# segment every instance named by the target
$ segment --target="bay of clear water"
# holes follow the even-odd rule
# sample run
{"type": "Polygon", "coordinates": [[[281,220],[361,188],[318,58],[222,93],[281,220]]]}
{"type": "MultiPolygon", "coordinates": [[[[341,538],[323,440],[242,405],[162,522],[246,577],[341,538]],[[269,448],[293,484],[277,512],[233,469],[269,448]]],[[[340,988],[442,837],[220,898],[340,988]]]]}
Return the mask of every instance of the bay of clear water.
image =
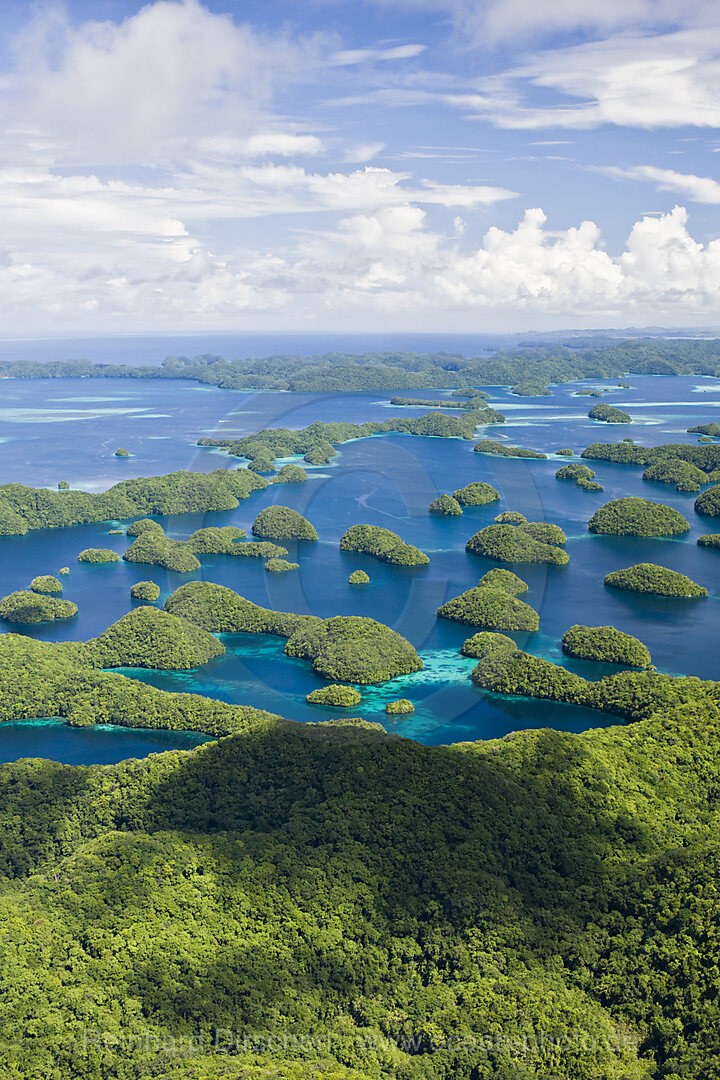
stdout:
{"type": "Polygon", "coordinates": [[[133,729],[110,725],[98,725],[90,727],[72,727],[58,719],[49,718],[3,724],[0,730],[0,761],[13,761],[30,757],[40,757],[71,765],[114,764],[131,757],[140,758],[174,749],[189,750],[209,739],[197,733],[133,729]]]}
{"type": "MultiPolygon", "coordinates": [[[[181,538],[203,525],[232,523],[248,529],[260,509],[276,501],[296,508],[316,525],[321,542],[291,546],[290,556],[301,568],[287,575],[267,575],[260,561],[207,556],[196,575],[175,575],[158,568],[123,563],[101,566],[77,564],[77,552],[90,545],[126,550],[128,539],[109,535],[110,523],[28,533],[25,537],[0,539],[0,596],[27,585],[32,576],[70,566],[63,595],[80,606],[76,619],[34,627],[2,626],[46,640],[82,640],[98,634],[130,608],[129,587],[136,580],[155,579],[164,597],[192,576],[218,582],[267,607],[326,616],[355,613],[384,621],[413,642],[426,664],[423,672],[363,691],[363,704],[350,712],[429,744],[493,738],[517,729],[546,726],[574,732],[615,721],[596,712],[545,702],[503,698],[474,689],[468,677],[474,663],[459,656],[459,646],[474,630],[435,617],[437,606],[471,586],[495,563],[465,553],[465,541],[503,509],[521,510],[529,519],[557,522],[568,534],[569,567],[516,566],[531,587],[526,599],[540,614],[540,632],[515,636],[520,646],[595,679],[611,669],[567,660],[560,652],[560,637],[572,623],[617,626],[646,642],[660,671],[720,678],[715,639],[720,591],[720,553],[695,545],[699,535],[720,530],[715,521],[695,515],[692,495],[677,493],[672,486],[642,481],[641,469],[591,461],[605,492],[591,494],[553,476],[566,457],[534,462],[473,454],[473,442],[395,435],[344,443],[331,465],[310,469],[306,484],[274,486],[253,495],[232,512],[164,519],[167,532],[181,538]],[[677,507],[692,523],[688,535],[653,540],[591,536],[586,521],[606,500],[636,494],[677,507]],[[605,573],[641,561],[653,561],[687,574],[710,590],[709,598],[695,601],[640,596],[604,588],[605,573]],[[386,526],[429,553],[428,568],[392,568],[367,557],[338,551],[339,537],[357,521],[386,526]],[[474,480],[485,480],[499,489],[502,502],[465,511],[461,518],[436,518],[426,512],[431,499],[474,480]],[[385,718],[384,704],[398,697],[413,699],[417,713],[405,718],[385,718]],[[355,568],[367,569],[372,583],[363,589],[348,586],[347,576],[355,568]]],[[[224,391],[188,383],[112,380],[3,381],[0,385],[0,478],[53,488],[61,478],[88,490],[102,490],[121,479],[185,469],[208,470],[241,464],[220,451],[195,446],[200,435],[248,434],[268,426],[301,427],[316,419],[361,421],[422,414],[425,409],[389,406],[393,392],[331,395],[224,391]],[[116,460],[114,449],[126,446],[132,457],[116,460]]],[[[610,426],[589,420],[586,412],[597,399],[574,396],[577,389],[604,382],[558,386],[550,397],[521,399],[500,388],[490,390],[492,404],[507,415],[509,422],[478,433],[547,452],[570,445],[577,453],[592,441],[615,441],[629,435],[645,445],[696,440],[685,429],[717,418],[720,381],[708,378],[630,376],[631,390],[614,389],[601,399],[625,407],[633,417],[632,425],[610,426]]],[[[322,720],[339,712],[306,705],[305,694],[323,683],[304,662],[284,658],[281,638],[235,634],[226,638],[227,655],[192,673],[127,672],[165,689],[191,691],[267,709],[298,720],[322,720]]],[[[47,756],[36,730],[9,748],[9,724],[0,729],[0,759],[27,754],[47,756]]],[[[86,742],[77,754],[86,761],[102,760],[86,742]]],[[[137,740],[139,733],[120,729],[117,740],[137,740]]],[[[447,398],[448,392],[422,390],[417,396],[447,398]]],[[[127,743],[127,756],[139,756],[138,746],[127,743]]],[[[78,729],[64,729],[68,739],[81,738],[78,729]]]]}

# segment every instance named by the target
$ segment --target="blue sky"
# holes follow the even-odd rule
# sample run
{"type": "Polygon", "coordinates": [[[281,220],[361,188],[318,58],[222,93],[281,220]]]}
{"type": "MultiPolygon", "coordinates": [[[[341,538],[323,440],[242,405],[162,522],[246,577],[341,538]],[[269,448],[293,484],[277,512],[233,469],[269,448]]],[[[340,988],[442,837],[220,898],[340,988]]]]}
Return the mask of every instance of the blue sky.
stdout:
{"type": "Polygon", "coordinates": [[[0,309],[6,333],[254,329],[502,330],[607,325],[719,326],[720,274],[720,6],[714,1],[606,0],[602,7],[583,0],[323,0],[305,3],[179,0],[71,0],[65,5],[4,0],[0,50],[0,109],[3,131],[0,171],[0,309]]]}

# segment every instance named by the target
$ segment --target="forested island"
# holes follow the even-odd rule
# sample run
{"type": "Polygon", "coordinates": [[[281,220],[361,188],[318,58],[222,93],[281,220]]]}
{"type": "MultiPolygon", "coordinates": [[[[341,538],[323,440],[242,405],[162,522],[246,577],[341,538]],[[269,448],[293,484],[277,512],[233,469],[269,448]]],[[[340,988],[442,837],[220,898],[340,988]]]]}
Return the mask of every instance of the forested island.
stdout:
{"type": "Polygon", "coordinates": [[[120,561],[120,556],[114,550],[106,548],[89,548],[81,551],[78,555],[78,562],[82,563],[101,564],[111,564],[120,561]]]}
{"type": "Polygon", "coordinates": [[[180,471],[163,476],[124,480],[100,494],[72,490],[52,491],[43,488],[37,489],[18,484],[0,484],[0,536],[23,535],[31,530],[64,527],[109,520],[122,520],[148,514],[202,513],[234,509],[253,492],[267,488],[267,481],[248,469],[218,469],[208,473],[180,471]]]}
{"type": "Polygon", "coordinates": [[[417,418],[399,418],[386,421],[370,421],[362,424],[316,421],[304,428],[296,430],[287,428],[263,429],[255,434],[241,438],[204,436],[198,439],[198,446],[226,449],[229,455],[248,459],[251,467],[268,466],[272,471],[275,459],[302,455],[306,463],[314,465],[328,464],[336,452],[335,447],[351,440],[395,433],[444,438],[459,438],[472,439],[479,425],[505,423],[505,416],[487,407],[467,411],[463,416],[448,416],[441,413],[429,413],[417,418]]]}
{"type": "Polygon", "coordinates": [[[266,539],[275,540],[298,541],[296,540],[318,541],[318,534],[315,528],[303,515],[291,508],[276,504],[262,510],[255,519],[251,528],[253,535],[266,539]]]}
{"type": "Polygon", "coordinates": [[[687,576],[656,564],[640,563],[633,566],[608,573],[604,580],[605,585],[622,590],[653,594],[661,596],[682,597],[699,597],[708,595],[708,590],[694,582],[687,576]]]}
{"type": "Polygon", "coordinates": [[[592,407],[588,413],[588,418],[614,424],[624,424],[629,423],[633,420],[628,413],[616,407],[610,406],[604,403],[600,403],[592,407]]]}
{"type": "Polygon", "coordinates": [[[397,534],[390,530],[377,526],[359,524],[350,527],[340,539],[340,549],[344,551],[354,551],[370,555],[384,562],[400,566],[423,566],[429,563],[429,556],[413,545],[407,543],[397,534]]]}
{"type": "MultiPolygon", "coordinates": [[[[586,459],[610,461],[615,463],[647,466],[642,479],[674,484],[677,490],[693,492],[700,491],[701,486],[720,481],[720,445],[666,444],[649,448],[638,445],[630,438],[617,443],[594,443],[584,449],[581,456],[586,459]]],[[[714,501],[712,495],[707,503],[714,501]]],[[[696,500],[696,508],[700,500],[696,500]]]]}
{"type": "Polygon", "coordinates": [[[597,510],[588,523],[589,532],[601,534],[643,537],[653,537],[671,535],[686,532],[691,528],[686,518],[672,507],[637,497],[627,497],[612,500],[597,510]]]}
{"type": "Polygon", "coordinates": [[[257,358],[227,360],[215,354],[167,357],[160,366],[114,365],[75,360],[40,363],[28,361],[0,361],[0,379],[111,378],[185,380],[226,389],[250,389],[324,393],[373,390],[529,385],[534,389],[584,379],[619,379],[625,374],[720,376],[720,346],[716,340],[673,340],[657,339],[566,345],[545,345],[494,351],[490,356],[469,358],[459,353],[384,352],[360,354],[334,353],[313,356],[279,355],[257,358]]]}
{"type": "Polygon", "coordinates": [[[489,396],[486,392],[477,390],[474,395],[466,398],[450,400],[446,399],[430,399],[410,398],[395,396],[390,399],[390,404],[401,406],[424,407],[434,407],[467,410],[477,409],[484,410],[489,396]]]}
{"type": "Polygon", "coordinates": [[[471,675],[473,682],[480,687],[497,693],[541,698],[578,705],[609,713],[630,722],[648,719],[672,708],[683,707],[691,713],[697,708],[708,707],[713,716],[720,700],[720,684],[691,677],[681,677],[661,674],[651,671],[625,671],[594,681],[590,681],[565,668],[507,645],[508,638],[503,635],[495,635],[487,642],[480,660],[471,675]]]}
{"type": "Polygon", "coordinates": [[[530,449],[519,447],[489,439],[482,439],[474,446],[474,451],[478,453],[491,454],[506,457],[538,459],[546,459],[547,455],[543,453],[530,449]]]}
{"type": "Polygon", "coordinates": [[[562,648],[565,653],[575,658],[649,669],[651,665],[651,655],[646,646],[635,637],[623,632],[612,626],[591,627],[582,625],[573,625],[562,637],[562,648]]]}
{"type": "Polygon", "coordinates": [[[500,515],[501,521],[486,527],[475,534],[467,541],[466,548],[468,552],[498,561],[514,563],[547,563],[562,566],[569,562],[569,555],[560,547],[566,543],[567,537],[557,525],[542,522],[529,523],[519,514],[515,520],[511,519],[509,513],[500,515]]]}
{"type": "Polygon", "coordinates": [[[500,499],[499,493],[495,487],[483,481],[473,481],[461,488],[456,490],[452,493],[452,497],[463,507],[481,506],[500,499]]]}
{"type": "Polygon", "coordinates": [[[131,599],[152,603],[157,601],[160,596],[160,588],[155,582],[147,580],[134,583],[131,587],[130,592],[131,599]]]}
{"type": "Polygon", "coordinates": [[[428,509],[429,513],[441,516],[461,516],[463,511],[461,505],[453,496],[443,493],[430,503],[428,509]]]}
{"type": "Polygon", "coordinates": [[[413,646],[398,633],[373,619],[356,616],[338,616],[324,620],[316,616],[279,612],[260,607],[226,587],[206,582],[194,581],[181,586],[165,601],[164,610],[190,621],[213,633],[267,633],[288,639],[284,648],[286,655],[309,660],[318,674],[338,682],[375,683],[386,681],[400,675],[422,670],[423,663],[413,646]]]}
{"type": "Polygon", "coordinates": [[[234,526],[208,527],[197,530],[185,540],[178,540],[167,537],[162,526],[152,519],[143,519],[128,526],[127,535],[136,537],[123,555],[123,560],[133,563],[156,565],[179,574],[191,573],[199,569],[201,565],[198,555],[221,555],[267,559],[280,558],[288,554],[288,548],[267,541],[255,542],[245,542],[246,531],[234,526]]]}
{"type": "Polygon", "coordinates": [[[306,696],[306,701],[311,704],[315,704],[338,708],[346,708],[358,706],[362,699],[361,693],[353,687],[340,684],[333,684],[314,690],[306,696]]]}
{"type": "Polygon", "coordinates": [[[539,616],[534,609],[500,586],[485,584],[481,584],[446,602],[436,611],[439,617],[496,631],[516,631],[535,632],[539,625],[539,616]]]}
{"type": "Polygon", "coordinates": [[[53,621],[57,619],[64,619],[71,618],[77,614],[78,608],[76,604],[71,601],[41,594],[33,590],[17,590],[0,600],[0,617],[7,622],[25,624],[34,624],[53,621]]]}

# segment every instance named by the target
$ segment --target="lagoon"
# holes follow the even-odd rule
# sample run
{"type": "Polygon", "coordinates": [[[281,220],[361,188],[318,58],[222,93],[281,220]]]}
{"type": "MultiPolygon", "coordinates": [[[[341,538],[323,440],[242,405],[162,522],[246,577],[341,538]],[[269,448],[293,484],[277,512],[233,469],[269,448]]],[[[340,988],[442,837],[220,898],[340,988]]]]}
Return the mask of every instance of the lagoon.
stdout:
{"type": "MultiPolygon", "coordinates": [[[[227,585],[262,606],[326,616],[354,613],[380,619],[410,639],[423,656],[426,671],[364,691],[363,704],[350,712],[425,743],[442,743],[498,737],[519,728],[549,726],[574,732],[615,722],[602,714],[552,703],[495,697],[471,686],[472,663],[459,655],[459,647],[472,630],[434,617],[439,604],[472,586],[494,563],[465,553],[465,540],[505,509],[521,510],[529,519],[557,522],[568,535],[569,567],[519,566],[514,569],[531,585],[526,600],[541,614],[539,633],[516,636],[520,646],[595,679],[606,671],[562,658],[559,639],[572,623],[612,624],[644,641],[660,671],[720,678],[715,640],[720,592],[720,554],[696,545],[697,536],[717,529],[713,521],[694,514],[692,495],[678,493],[672,486],[642,481],[642,469],[592,461],[604,493],[593,494],[555,479],[555,470],[569,459],[554,457],[556,448],[632,437],[644,445],[695,440],[685,429],[714,419],[720,384],[715,378],[630,376],[631,390],[612,389],[603,399],[629,410],[634,423],[618,427],[588,420],[591,398],[574,396],[579,388],[614,382],[567,383],[540,400],[513,397],[506,388],[489,388],[492,403],[510,422],[477,433],[552,454],[546,462],[475,455],[472,442],[393,434],[342,444],[331,465],[308,469],[309,479],[302,485],[278,485],[253,495],[232,512],[161,519],[170,535],[181,538],[205,524],[236,524],[248,530],[260,509],[276,501],[293,507],[314,522],[320,543],[287,545],[300,570],[284,575],[266,574],[260,560],[205,557],[195,575],[175,575],[159,568],[123,563],[99,566],[77,564],[77,553],[85,547],[110,547],[122,554],[129,541],[108,531],[119,523],[103,523],[0,539],[0,596],[26,585],[32,577],[68,566],[63,595],[79,605],[78,617],[61,623],[2,628],[46,640],[84,640],[99,633],[130,609],[130,584],[147,578],[158,582],[162,601],[183,582],[197,577],[227,585]],[[692,524],[688,535],[653,540],[589,535],[586,522],[600,504],[622,495],[640,495],[678,508],[692,524]],[[604,574],[639,561],[657,562],[686,574],[710,589],[707,600],[689,601],[623,594],[602,586],[604,574]],[[338,540],[349,525],[360,522],[383,525],[430,554],[429,567],[393,568],[366,556],[338,551],[338,540]],[[501,493],[501,502],[466,510],[461,518],[437,518],[426,511],[433,498],[476,479],[492,483],[501,493]],[[417,706],[412,717],[385,717],[385,701],[408,696],[417,706]],[[346,584],[350,571],[359,568],[370,574],[370,585],[355,589],[346,584]]],[[[241,466],[243,461],[194,444],[200,435],[248,434],[268,426],[302,427],[316,419],[356,421],[420,415],[427,409],[389,405],[396,391],[328,395],[225,391],[178,382],[58,379],[50,381],[4,380],[0,429],[1,480],[54,487],[60,478],[89,490],[102,490],[127,477],[241,466]],[[117,460],[113,451],[122,444],[132,457],[117,460]],[[37,423],[38,411],[63,422],[37,423]]],[[[305,695],[322,683],[305,663],[284,658],[281,639],[234,634],[225,657],[194,673],[131,673],[166,689],[182,689],[271,710],[300,721],[324,719],[338,711],[305,705],[305,695]]],[[[121,729],[118,741],[136,739],[140,733],[121,729]]],[[[0,735],[0,758],[10,734],[8,725],[0,735]]],[[[423,391],[423,397],[445,399],[449,392],[423,391]]],[[[127,741],[127,756],[139,756],[127,741]]]]}

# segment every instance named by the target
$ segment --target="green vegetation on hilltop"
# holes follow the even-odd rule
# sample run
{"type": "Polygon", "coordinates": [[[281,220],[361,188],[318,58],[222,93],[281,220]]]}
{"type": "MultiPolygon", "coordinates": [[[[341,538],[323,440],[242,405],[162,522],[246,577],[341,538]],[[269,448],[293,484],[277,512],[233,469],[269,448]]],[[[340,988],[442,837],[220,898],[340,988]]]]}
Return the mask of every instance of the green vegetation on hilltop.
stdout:
{"type": "Polygon", "coordinates": [[[264,568],[266,572],[275,573],[279,573],[291,571],[299,568],[299,563],[289,561],[282,558],[272,557],[265,563],[264,568]]]}
{"type": "Polygon", "coordinates": [[[0,618],[10,622],[24,624],[32,624],[62,619],[71,618],[77,614],[78,608],[76,604],[70,601],[27,590],[18,590],[2,598],[0,602],[0,618]]]}
{"type": "Polygon", "coordinates": [[[444,493],[430,503],[428,509],[431,514],[446,516],[457,516],[461,515],[463,511],[459,501],[452,496],[444,493]]]}
{"type": "Polygon", "coordinates": [[[493,440],[485,439],[481,439],[474,447],[475,452],[507,457],[537,459],[547,459],[546,454],[529,449],[513,446],[493,440]]]}
{"type": "Polygon", "coordinates": [[[668,506],[638,497],[626,497],[613,500],[605,504],[596,511],[588,523],[589,532],[600,534],[645,537],[653,537],[678,534],[688,531],[690,527],[685,517],[676,510],[668,506]]]}
{"type": "Polygon", "coordinates": [[[147,532],[152,531],[164,535],[164,528],[160,523],[150,518],[143,518],[129,524],[126,529],[126,535],[132,537],[137,537],[147,532]]]}
{"type": "Polygon", "coordinates": [[[54,575],[41,575],[32,579],[30,583],[30,591],[37,593],[50,594],[61,593],[63,589],[62,583],[54,575]]]}
{"type": "Polygon", "coordinates": [[[172,593],[165,602],[164,609],[197,624],[212,633],[263,633],[288,638],[305,620],[313,623],[323,621],[315,616],[273,611],[254,604],[231,589],[211,582],[195,580],[184,584],[172,593]]]}
{"type": "Polygon", "coordinates": [[[622,410],[604,403],[598,403],[589,410],[588,415],[589,418],[609,423],[631,423],[632,419],[630,415],[622,410]]]}
{"type": "Polygon", "coordinates": [[[276,469],[274,463],[267,455],[259,455],[250,459],[247,469],[257,474],[276,474],[276,469]]]}
{"type": "Polygon", "coordinates": [[[464,399],[468,400],[474,397],[478,397],[488,401],[490,395],[486,392],[480,389],[473,387],[465,387],[452,390],[451,397],[455,399],[464,399]]]}
{"type": "Polygon", "coordinates": [[[283,546],[265,540],[263,541],[251,541],[232,544],[229,549],[222,553],[236,557],[259,558],[263,559],[276,558],[281,558],[288,554],[288,549],[283,546]]]}
{"type": "Polygon", "coordinates": [[[700,491],[702,485],[708,483],[708,475],[690,462],[676,458],[671,458],[666,460],[659,460],[650,465],[643,474],[643,479],[647,480],[675,484],[677,491],[696,492],[700,491]]]}
{"type": "Polygon", "coordinates": [[[516,598],[529,590],[527,584],[512,572],[500,569],[492,569],[481,578],[477,585],[442,605],[437,612],[438,616],[462,623],[484,627],[488,631],[508,630],[535,632],[539,625],[539,616],[530,606],[516,598]]]}
{"type": "Polygon", "coordinates": [[[466,548],[468,552],[498,561],[514,563],[548,563],[558,565],[566,565],[569,561],[569,556],[559,545],[566,542],[565,534],[556,526],[543,523],[525,523],[515,525],[502,523],[490,525],[476,533],[467,541],[466,548]]]}
{"type": "Polygon", "coordinates": [[[415,705],[408,699],[399,699],[386,703],[385,710],[386,714],[391,715],[408,715],[415,712],[415,705]]]}
{"type": "Polygon", "coordinates": [[[491,502],[499,500],[500,496],[498,491],[491,485],[487,483],[479,481],[474,481],[453,492],[453,498],[463,507],[478,506],[487,504],[491,502]]]}
{"type": "Polygon", "coordinates": [[[309,703],[342,708],[353,707],[359,704],[362,699],[361,693],[353,687],[339,684],[332,684],[316,689],[307,695],[305,700],[309,703]]]}
{"type": "Polygon", "coordinates": [[[682,597],[699,597],[708,595],[707,589],[698,585],[688,577],[680,573],[652,563],[640,563],[627,568],[608,573],[604,579],[605,585],[619,589],[665,596],[682,597]]]}
{"type": "Polygon", "coordinates": [[[557,525],[553,523],[543,522],[526,522],[520,526],[522,533],[539,542],[552,545],[564,545],[567,541],[567,537],[563,530],[557,525]]]}
{"type": "Polygon", "coordinates": [[[651,667],[651,655],[646,646],[637,638],[621,631],[612,626],[591,627],[582,625],[573,625],[564,635],[562,641],[563,651],[569,655],[579,659],[631,666],[645,669],[651,667]]]}
{"type": "Polygon", "coordinates": [[[292,508],[280,505],[273,505],[263,509],[258,515],[253,523],[251,531],[256,536],[273,540],[296,540],[318,541],[318,535],[313,525],[304,517],[292,508]]]}
{"type": "Polygon", "coordinates": [[[304,454],[304,460],[308,465],[319,466],[329,464],[332,457],[336,455],[334,447],[328,442],[323,445],[319,445],[304,454]]]}
{"type": "Polygon", "coordinates": [[[123,559],[128,562],[149,565],[156,565],[176,573],[190,573],[200,569],[200,562],[185,542],[172,539],[166,536],[162,527],[145,528],[123,554],[123,559]]]}
{"type": "Polygon", "coordinates": [[[120,559],[118,553],[113,550],[105,548],[89,548],[82,551],[78,554],[78,562],[85,563],[105,564],[110,563],[117,563],[120,559]]]}
{"type": "Polygon", "coordinates": [[[147,580],[134,583],[131,587],[130,591],[130,595],[132,599],[150,602],[156,602],[160,596],[160,588],[155,582],[147,580]]]}
{"type": "Polygon", "coordinates": [[[591,337],[582,342],[574,339],[568,344],[526,342],[524,347],[496,351],[485,357],[467,357],[459,353],[417,353],[400,351],[358,354],[336,353],[311,356],[283,355],[227,360],[220,356],[207,354],[194,357],[168,357],[161,366],[134,367],[129,365],[94,364],[86,360],[43,362],[19,361],[0,363],[0,378],[109,378],[190,380],[225,389],[271,389],[321,393],[378,390],[495,386],[510,386],[527,380],[538,386],[566,383],[575,380],[620,379],[624,373],[667,375],[720,375],[720,357],[717,342],[710,340],[603,340],[591,337]]]}
{"type": "MultiPolygon", "coordinates": [[[[506,417],[482,403],[482,408],[463,411],[461,416],[449,416],[436,412],[413,418],[400,418],[356,424],[348,422],[314,422],[303,429],[296,430],[287,428],[265,429],[240,439],[232,437],[200,437],[197,446],[225,448],[230,455],[268,463],[279,458],[302,455],[309,464],[327,464],[336,453],[335,446],[353,440],[386,434],[401,433],[413,435],[472,439],[479,424],[503,423],[506,417]]],[[[450,405],[457,410],[458,405],[450,405]]]]}
{"type": "Polygon", "coordinates": [[[576,485],[585,490],[597,492],[603,491],[603,487],[593,479],[595,472],[588,467],[578,462],[574,462],[558,469],[555,474],[557,479],[564,480],[574,480],[576,485]]]}
{"type": "Polygon", "coordinates": [[[212,634],[191,622],[153,607],[138,607],[125,615],[98,637],[87,642],[86,648],[94,666],[105,668],[118,667],[134,667],[161,670],[185,670],[201,666],[210,660],[224,654],[225,648],[212,634]]]}
{"type": "Polygon", "coordinates": [[[464,641],[461,650],[462,655],[477,659],[482,659],[488,656],[498,656],[513,653],[517,650],[517,646],[513,639],[504,634],[488,631],[479,631],[464,641]]]}
{"type": "Polygon", "coordinates": [[[286,547],[267,542],[241,542],[246,535],[245,531],[235,526],[207,527],[195,531],[184,541],[172,539],[166,536],[163,528],[159,523],[147,519],[134,523],[127,529],[128,535],[137,536],[122,558],[129,562],[160,566],[175,573],[190,573],[199,569],[201,565],[196,555],[227,555],[235,557],[277,558],[288,554],[286,547]]]}
{"type": "MultiPolygon", "coordinates": [[[[486,404],[488,397],[486,393],[479,392],[475,395],[463,396],[462,400],[430,399],[408,398],[395,396],[390,399],[390,404],[399,406],[430,407],[470,410],[489,410],[488,416],[496,412],[492,410],[486,404]]],[[[503,422],[503,420],[493,420],[489,419],[483,422],[503,422]]]]}
{"type": "Polygon", "coordinates": [[[382,682],[423,669],[423,663],[413,646],[403,637],[385,625],[372,619],[356,616],[336,616],[329,619],[302,623],[287,641],[284,651],[287,655],[309,660],[317,674],[329,679],[362,684],[382,682]]]}
{"type": "Polygon", "coordinates": [[[510,571],[500,568],[493,568],[484,574],[479,580],[478,585],[482,587],[486,586],[503,589],[504,591],[513,596],[517,596],[522,595],[528,592],[528,584],[517,575],[510,571]]]}
{"type": "Polygon", "coordinates": [[[651,451],[647,448],[640,446],[629,440],[623,440],[616,443],[592,443],[581,452],[581,458],[609,461],[621,464],[638,465],[644,465],[649,463],[651,451]]]}
{"type": "Polygon", "coordinates": [[[539,625],[539,616],[531,607],[501,587],[479,585],[468,590],[440,606],[437,610],[438,617],[495,631],[520,631],[533,632],[537,630],[539,625]]]}
{"type": "Polygon", "coordinates": [[[341,538],[340,549],[344,551],[356,551],[371,555],[386,563],[405,566],[420,566],[429,564],[429,557],[415,546],[404,542],[398,534],[378,526],[358,524],[350,527],[341,538]]]}
{"type": "Polygon", "coordinates": [[[581,453],[584,458],[610,461],[623,464],[648,466],[643,474],[643,479],[674,484],[679,491],[698,491],[702,485],[720,481],[720,445],[665,444],[650,448],[638,446],[631,440],[624,440],[619,443],[593,443],[581,453]]]}
{"type": "Polygon", "coordinates": [[[303,468],[295,463],[286,463],[280,469],[275,477],[273,478],[272,483],[278,484],[287,483],[301,483],[307,481],[307,473],[303,468]]]}
{"type": "Polygon", "coordinates": [[[691,715],[698,705],[709,706],[720,718],[720,683],[690,677],[663,675],[652,670],[619,672],[596,681],[589,681],[562,667],[516,649],[513,653],[503,642],[490,643],[471,676],[474,683],[483,689],[498,693],[553,700],[599,710],[632,722],[642,721],[654,716],[665,717],[669,711],[679,707],[680,714],[691,715]]]}
{"type": "Polygon", "coordinates": [[[177,472],[163,476],[125,480],[115,485],[106,492],[97,494],[79,491],[51,491],[41,488],[37,489],[18,484],[0,485],[0,535],[23,535],[30,530],[63,527],[108,520],[122,520],[144,514],[160,514],[201,513],[234,509],[253,491],[267,488],[267,482],[247,469],[218,469],[209,473],[177,472]]]}
{"type": "Polygon", "coordinates": [[[720,485],[710,488],[698,496],[694,504],[694,508],[697,513],[703,516],[715,517],[720,516],[720,485]]]}
{"type": "Polygon", "coordinates": [[[720,438],[720,425],[716,422],[710,422],[710,423],[698,425],[687,429],[687,432],[709,436],[716,438],[720,438]]]}
{"type": "Polygon", "coordinates": [[[70,490],[70,483],[64,480],[60,480],[57,485],[58,490],[70,490]]]}
{"type": "Polygon", "coordinates": [[[362,585],[370,583],[370,576],[363,570],[356,570],[351,572],[348,579],[348,583],[352,585],[362,585]]]}
{"type": "Polygon", "coordinates": [[[494,522],[498,524],[523,525],[527,523],[527,518],[521,513],[517,511],[503,511],[494,518],[494,522]]]}
{"type": "MultiPolygon", "coordinates": [[[[73,726],[112,724],[134,728],[196,731],[215,736],[264,727],[280,720],[275,715],[245,706],[232,705],[195,694],[169,693],[122,675],[97,669],[100,654],[93,643],[48,643],[13,634],[2,634],[0,638],[0,683],[0,722],[59,716],[73,726]]],[[[156,646],[166,636],[161,626],[139,637],[124,627],[121,634],[113,636],[111,626],[101,637],[113,645],[113,659],[121,666],[127,666],[131,659],[145,661],[135,666],[150,667],[156,646]]],[[[178,639],[181,645],[195,628],[184,627],[178,639]]]]}
{"type": "Polygon", "coordinates": [[[212,526],[199,529],[192,533],[185,542],[189,550],[196,555],[203,554],[231,554],[237,545],[236,541],[243,540],[246,536],[246,531],[235,526],[228,525],[220,527],[212,526]]]}
{"type": "Polygon", "coordinates": [[[551,391],[544,385],[531,379],[527,379],[515,384],[511,389],[512,394],[518,396],[528,397],[551,396],[551,391]]]}
{"type": "Polygon", "coordinates": [[[562,480],[572,480],[576,481],[581,478],[590,480],[596,475],[594,471],[587,466],[579,462],[575,462],[561,467],[555,473],[556,478],[562,480]]]}
{"type": "Polygon", "coordinates": [[[230,589],[208,582],[193,581],[182,586],[169,597],[164,609],[196,623],[212,633],[266,633],[288,638],[284,650],[286,655],[309,660],[317,673],[326,678],[341,682],[360,683],[382,682],[400,675],[422,670],[423,664],[412,645],[399,634],[375,620],[357,616],[338,616],[324,620],[314,616],[272,611],[254,604],[230,589]]]}

